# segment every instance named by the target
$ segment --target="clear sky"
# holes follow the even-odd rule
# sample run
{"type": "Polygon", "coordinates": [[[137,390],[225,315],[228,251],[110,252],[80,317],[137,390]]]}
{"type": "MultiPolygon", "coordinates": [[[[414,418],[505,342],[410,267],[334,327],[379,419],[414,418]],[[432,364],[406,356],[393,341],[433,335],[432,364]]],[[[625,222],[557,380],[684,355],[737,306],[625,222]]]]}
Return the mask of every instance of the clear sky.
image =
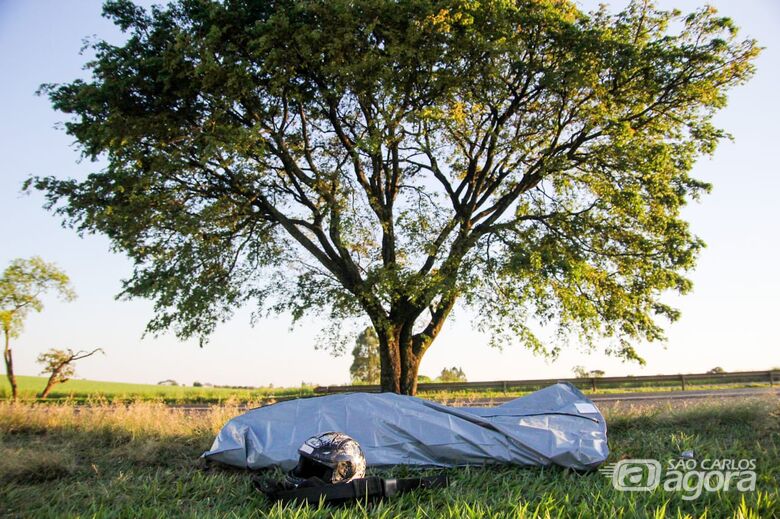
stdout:
{"type": "MultiPolygon", "coordinates": [[[[238,311],[232,321],[220,327],[203,350],[193,342],[181,342],[171,335],[141,339],[144,326],[153,314],[150,301],[115,301],[122,278],[130,273],[130,260],[109,250],[108,240],[100,235],[80,238],[41,208],[42,196],[20,194],[20,184],[29,175],[83,176],[99,166],[80,162],[68,136],[53,126],[62,119],[35,91],[42,82],[64,82],[83,76],[82,39],[91,35],[119,42],[122,34],[101,16],[99,0],[0,0],[0,269],[13,258],[37,255],[56,263],[70,275],[80,298],[70,304],[47,298],[45,312],[29,317],[24,333],[13,345],[17,373],[37,374],[36,355],[49,348],[104,348],[106,355],[82,361],[77,371],[83,378],[151,383],[170,378],[189,384],[196,380],[222,384],[297,385],[302,381],[329,384],[348,382],[349,357],[335,358],[312,347],[322,324],[310,319],[291,330],[289,316],[263,320],[251,328],[248,309],[238,311]]],[[[758,73],[750,83],[733,91],[728,105],[716,121],[733,134],[735,142],[723,142],[713,158],[698,162],[694,175],[714,184],[713,193],[685,211],[694,229],[708,244],[693,275],[694,293],[674,300],[682,312],[682,319],[668,328],[669,343],[640,346],[648,365],[625,364],[598,353],[588,355],[574,348],[550,363],[517,347],[498,351],[486,346],[487,338],[471,329],[471,317],[461,310],[451,319],[422,362],[421,373],[435,376],[445,366],[462,366],[470,380],[485,380],[569,377],[574,364],[606,371],[607,375],[701,372],[720,365],[728,370],[766,369],[780,364],[780,259],[780,179],[777,156],[780,151],[780,3],[775,0],[715,1],[720,13],[733,17],[744,35],[756,38],[765,49],[757,63],[758,73]]],[[[663,0],[660,6],[690,11],[702,3],[685,0],[663,0]]],[[[592,8],[597,2],[584,2],[584,8],[592,8]]],[[[611,2],[614,9],[626,2],[611,2]]]]}

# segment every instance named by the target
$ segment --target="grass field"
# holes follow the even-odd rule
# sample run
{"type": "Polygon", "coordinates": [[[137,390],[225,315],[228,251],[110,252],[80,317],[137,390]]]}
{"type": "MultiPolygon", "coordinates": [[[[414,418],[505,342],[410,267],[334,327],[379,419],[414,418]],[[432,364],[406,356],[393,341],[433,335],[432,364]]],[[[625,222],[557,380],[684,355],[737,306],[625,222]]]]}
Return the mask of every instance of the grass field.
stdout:
{"type": "MultiPolygon", "coordinates": [[[[68,399],[74,401],[96,400],[103,399],[110,401],[158,400],[168,403],[191,403],[260,402],[277,397],[304,396],[313,394],[313,388],[309,386],[294,388],[272,388],[242,389],[182,386],[167,386],[84,380],[71,380],[55,387],[49,396],[50,400],[68,399]]],[[[36,395],[44,388],[47,379],[43,377],[25,376],[16,376],[21,398],[27,400],[36,399],[36,395]]],[[[0,399],[10,395],[10,388],[6,376],[0,376],[0,399]]]]}
{"type": "Polygon", "coordinates": [[[597,472],[584,474],[557,468],[486,467],[451,469],[452,486],[445,490],[416,492],[374,504],[332,508],[272,504],[252,489],[249,473],[201,464],[197,456],[211,445],[215,433],[237,410],[231,406],[216,406],[206,413],[189,413],[157,403],[141,402],[125,406],[104,405],[78,409],[70,405],[0,404],[0,517],[277,517],[281,518],[340,517],[599,517],[622,518],[647,517],[767,518],[780,516],[780,406],[775,399],[728,400],[720,402],[635,407],[617,406],[606,409],[611,453],[609,463],[626,458],[656,458],[664,464],[685,449],[694,449],[698,458],[756,458],[758,478],[755,492],[703,493],[697,500],[685,501],[681,492],[666,492],[660,487],[652,492],[620,492],[612,488],[610,481],[597,472]]]}
{"type": "MultiPolygon", "coordinates": [[[[313,386],[305,386],[289,388],[262,388],[252,389],[212,388],[184,386],[166,386],[83,380],[72,380],[63,384],[57,385],[49,396],[49,401],[61,401],[80,402],[100,400],[106,400],[110,402],[131,402],[141,400],[160,401],[173,404],[222,403],[259,404],[268,403],[280,398],[314,395],[313,386]]],[[[450,390],[419,392],[420,397],[439,401],[467,403],[471,400],[520,396],[532,392],[519,390],[501,391],[450,390]]],[[[16,376],[22,400],[37,400],[37,396],[46,384],[46,377],[16,376]]],[[[615,393],[668,391],[679,390],[680,386],[667,386],[646,386],[631,388],[600,388],[594,393],[603,394],[615,393]]],[[[769,383],[734,383],[732,384],[708,384],[704,385],[688,384],[686,389],[719,389],[753,387],[769,387],[769,383]]],[[[0,375],[0,399],[7,397],[10,393],[10,387],[6,377],[0,375]]],[[[588,388],[582,388],[586,394],[595,394],[588,388]]]]}

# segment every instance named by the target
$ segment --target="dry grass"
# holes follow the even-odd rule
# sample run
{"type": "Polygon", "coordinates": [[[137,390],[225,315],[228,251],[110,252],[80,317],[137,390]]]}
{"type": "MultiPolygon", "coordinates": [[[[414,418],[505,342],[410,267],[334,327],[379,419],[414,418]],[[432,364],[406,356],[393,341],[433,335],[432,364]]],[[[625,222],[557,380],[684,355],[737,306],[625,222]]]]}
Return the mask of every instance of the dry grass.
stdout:
{"type": "Polygon", "coordinates": [[[238,403],[210,407],[207,411],[191,412],[185,409],[168,407],[165,403],[140,401],[125,405],[118,405],[105,402],[95,402],[82,406],[75,406],[68,403],[52,404],[17,404],[6,402],[0,402],[0,429],[6,433],[23,432],[75,431],[87,430],[97,433],[107,433],[132,438],[151,435],[164,437],[186,435],[213,434],[231,417],[239,414],[238,403]]]}
{"type": "Polygon", "coordinates": [[[62,477],[101,471],[101,460],[119,460],[134,466],[163,466],[173,463],[195,463],[198,456],[228,419],[240,413],[237,406],[215,406],[206,411],[193,412],[171,408],[161,403],[138,402],[128,405],[115,405],[100,403],[90,406],[23,404],[0,403],[0,482],[30,483],[57,479],[62,477]],[[26,440],[22,443],[15,441],[21,438],[26,440]]]}

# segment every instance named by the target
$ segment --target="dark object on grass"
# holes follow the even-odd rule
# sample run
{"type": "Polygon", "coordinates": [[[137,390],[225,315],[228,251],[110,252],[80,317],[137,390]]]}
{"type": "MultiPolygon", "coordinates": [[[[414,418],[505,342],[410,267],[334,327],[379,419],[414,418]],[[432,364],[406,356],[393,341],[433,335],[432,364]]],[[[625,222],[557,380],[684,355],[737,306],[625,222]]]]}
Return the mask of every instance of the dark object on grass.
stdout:
{"type": "Polygon", "coordinates": [[[298,464],[298,447],[308,438],[325,430],[345,431],[361,445],[368,467],[404,465],[444,467],[498,463],[539,466],[557,465],[580,470],[594,469],[607,459],[608,451],[605,421],[598,409],[575,387],[566,383],[559,383],[493,408],[465,408],[451,407],[413,397],[388,393],[377,394],[355,393],[291,400],[252,410],[229,421],[219,433],[210,450],[203,454],[207,459],[253,470],[276,466],[288,471],[298,464]]]}
{"type": "Polygon", "coordinates": [[[323,483],[300,487],[290,487],[278,482],[273,482],[260,478],[254,480],[255,487],[266,495],[270,500],[283,502],[296,501],[302,503],[317,504],[321,501],[330,504],[342,504],[352,500],[375,500],[400,494],[417,489],[444,488],[450,483],[446,475],[399,479],[385,479],[377,477],[358,478],[346,483],[328,484],[323,483]]]}

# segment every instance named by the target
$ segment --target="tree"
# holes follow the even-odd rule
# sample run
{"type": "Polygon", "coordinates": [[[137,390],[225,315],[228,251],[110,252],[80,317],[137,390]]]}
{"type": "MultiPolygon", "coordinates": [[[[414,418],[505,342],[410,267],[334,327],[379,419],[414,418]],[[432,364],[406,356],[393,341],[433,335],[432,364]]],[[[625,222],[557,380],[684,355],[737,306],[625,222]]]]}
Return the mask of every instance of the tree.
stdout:
{"type": "Polygon", "coordinates": [[[377,384],[380,380],[380,366],[379,341],[376,333],[373,328],[369,327],[358,335],[354,349],[352,350],[353,362],[350,368],[350,374],[352,383],[359,384],[377,384]]]}
{"type": "Polygon", "coordinates": [[[443,368],[441,373],[436,382],[467,382],[466,376],[462,369],[458,367],[453,367],[451,368],[443,368]]]}
{"type": "Polygon", "coordinates": [[[151,333],[172,328],[179,336],[206,338],[244,302],[299,319],[314,312],[332,319],[337,336],[345,319],[369,319],[379,338],[382,389],[414,394],[419,364],[457,303],[479,310],[477,325],[492,332],[492,345],[518,342],[538,353],[555,355],[569,336],[623,358],[639,360],[636,342],[664,340],[663,319],[676,320],[679,312],[660,300],[664,291],[689,292],[692,283],[685,276],[703,245],[680,215],[681,208],[710,187],[689,175],[698,156],[712,153],[725,132],[713,126],[712,117],[726,102],[726,91],[750,78],[759,49],[753,40],[738,40],[735,24],[706,7],[689,15],[658,10],[646,1],[634,1],[623,12],[583,12],[569,1],[468,2],[464,0],[334,0],[326,2],[179,1],[147,11],[127,0],[107,1],[103,12],[128,35],[124,43],[95,42],[90,79],[41,87],[56,109],[71,116],[64,125],[88,159],[105,159],[107,166],[82,180],[33,177],[25,185],[45,192],[48,206],[80,232],[101,232],[134,260],[134,273],[125,281],[122,296],[153,298],[157,314],[147,327],[151,333]],[[537,322],[561,339],[545,341],[529,325],[537,322]]]}
{"type": "Polygon", "coordinates": [[[573,372],[576,378],[602,378],[606,373],[602,370],[597,369],[588,371],[583,366],[577,365],[572,368],[572,372],[573,372]]]}
{"type": "Polygon", "coordinates": [[[572,369],[572,371],[576,378],[589,378],[589,373],[583,366],[579,365],[575,365],[572,369]]]}
{"type": "Polygon", "coordinates": [[[18,391],[13,366],[12,350],[10,346],[10,339],[18,337],[23,328],[24,321],[31,310],[38,312],[42,311],[43,307],[41,297],[45,292],[54,291],[65,300],[73,300],[76,296],[70,285],[69,277],[55,265],[44,261],[39,257],[33,257],[29,259],[14,259],[5,270],[0,278],[0,323],[4,336],[4,358],[7,375],[11,388],[11,399],[16,400],[18,396],[18,391]]]}
{"type": "Polygon", "coordinates": [[[39,355],[37,359],[38,363],[44,365],[44,370],[40,373],[43,375],[48,374],[50,375],[44,390],[40,393],[39,398],[46,398],[54,386],[59,383],[64,383],[75,376],[75,369],[74,362],[91,356],[98,352],[104,353],[100,347],[90,352],[84,351],[80,351],[53,349],[39,355]]]}
{"type": "Polygon", "coordinates": [[[719,366],[709,370],[707,373],[710,374],[719,374],[727,372],[721,367],[719,366]]]}

